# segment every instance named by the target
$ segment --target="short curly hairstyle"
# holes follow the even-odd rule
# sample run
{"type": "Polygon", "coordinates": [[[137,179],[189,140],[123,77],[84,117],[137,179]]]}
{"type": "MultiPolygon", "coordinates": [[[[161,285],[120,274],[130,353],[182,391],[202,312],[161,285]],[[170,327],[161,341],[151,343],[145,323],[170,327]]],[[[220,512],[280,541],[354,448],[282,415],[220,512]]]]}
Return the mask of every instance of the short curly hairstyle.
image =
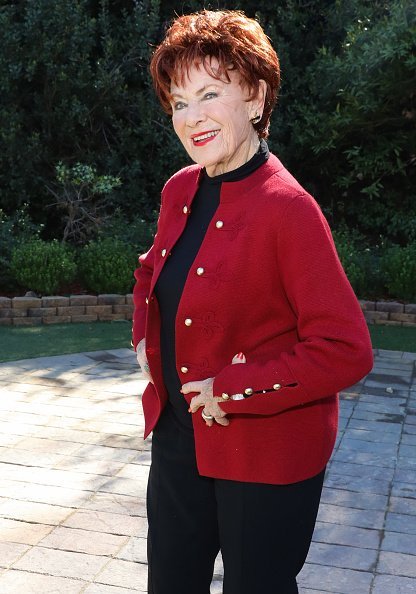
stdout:
{"type": "Polygon", "coordinates": [[[194,64],[202,64],[212,77],[230,79],[227,71],[231,69],[238,71],[244,84],[250,89],[250,99],[255,97],[259,88],[259,80],[263,79],[267,86],[264,110],[260,121],[254,125],[259,137],[267,139],[271,113],[277,101],[280,82],[280,69],[278,57],[263,29],[257,21],[246,16],[242,11],[222,10],[203,10],[198,12],[176,18],[167,31],[164,39],[156,49],[151,59],[150,70],[156,93],[164,109],[168,114],[172,114],[170,99],[171,82],[183,82],[185,75],[194,64]],[[219,70],[211,71],[209,61],[209,57],[215,57],[219,64],[219,70]]]}

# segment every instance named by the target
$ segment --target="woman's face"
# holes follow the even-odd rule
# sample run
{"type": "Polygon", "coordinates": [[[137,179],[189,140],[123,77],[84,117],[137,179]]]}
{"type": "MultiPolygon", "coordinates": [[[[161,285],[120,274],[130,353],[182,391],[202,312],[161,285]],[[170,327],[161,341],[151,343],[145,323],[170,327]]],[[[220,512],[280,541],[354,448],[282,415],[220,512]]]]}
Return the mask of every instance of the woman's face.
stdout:
{"type": "MultiPolygon", "coordinates": [[[[265,85],[264,81],[260,81],[259,95],[254,100],[248,101],[249,90],[240,84],[240,77],[237,71],[229,70],[230,82],[212,77],[202,65],[194,65],[182,82],[171,85],[171,103],[173,112],[172,119],[174,129],[192,160],[204,167],[211,177],[237,168],[249,160],[258,148],[259,140],[250,120],[258,114],[262,114],[264,101],[265,85]]],[[[213,57],[209,63],[214,72],[219,63],[213,57]]]]}

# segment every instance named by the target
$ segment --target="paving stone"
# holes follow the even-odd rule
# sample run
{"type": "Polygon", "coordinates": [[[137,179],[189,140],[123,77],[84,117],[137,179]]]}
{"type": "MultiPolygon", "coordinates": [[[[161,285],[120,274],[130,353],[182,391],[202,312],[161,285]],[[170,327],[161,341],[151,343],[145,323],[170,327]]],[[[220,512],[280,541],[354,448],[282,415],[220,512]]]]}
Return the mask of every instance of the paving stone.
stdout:
{"type": "Polygon", "coordinates": [[[390,512],[395,512],[401,514],[407,514],[416,515],[416,499],[411,499],[400,497],[390,497],[389,508],[390,512]]]}
{"type": "Polygon", "coordinates": [[[4,568],[10,566],[22,556],[30,547],[29,545],[20,544],[16,543],[0,542],[0,567],[4,568]]]}
{"type": "Polygon", "coordinates": [[[117,553],[116,557],[123,560],[136,562],[139,563],[147,563],[147,549],[146,538],[141,538],[131,537],[121,550],[117,553]]]}
{"type": "Polygon", "coordinates": [[[392,495],[399,497],[406,497],[416,499],[416,485],[411,483],[400,483],[396,481],[393,485],[391,491],[392,495]]]}
{"type": "Polygon", "coordinates": [[[342,475],[358,477],[363,477],[382,480],[391,480],[396,471],[392,468],[370,467],[364,464],[357,464],[342,462],[335,460],[330,464],[330,472],[338,475],[342,475]]]}
{"type": "Polygon", "coordinates": [[[382,529],[384,524],[384,511],[379,511],[352,509],[347,507],[343,507],[339,505],[330,505],[325,503],[321,503],[318,516],[318,521],[365,528],[382,529]]]}
{"type": "Polygon", "coordinates": [[[147,591],[147,566],[142,564],[122,560],[114,559],[108,563],[103,571],[95,578],[98,583],[113,585],[140,591],[147,591]]]}
{"type": "Polygon", "coordinates": [[[329,487],[344,488],[350,491],[354,491],[387,495],[390,489],[390,481],[363,477],[356,477],[334,474],[336,473],[330,473],[326,479],[326,483],[329,487]]]}
{"type": "Polygon", "coordinates": [[[318,565],[307,563],[301,572],[298,577],[299,584],[315,589],[322,593],[327,592],[331,594],[363,594],[369,592],[371,583],[373,576],[371,572],[358,571],[342,568],[336,568],[329,566],[318,565]]]}
{"type": "MultiPolygon", "coordinates": [[[[416,525],[413,528],[413,534],[405,534],[397,532],[385,532],[384,537],[381,544],[381,549],[385,551],[395,552],[400,553],[404,553],[415,556],[416,554],[416,540],[415,536],[416,532],[416,525]]],[[[413,562],[416,563],[416,556],[413,562]]],[[[415,522],[412,523],[416,524],[415,522]]]]}
{"type": "Polygon", "coordinates": [[[0,542],[20,543],[25,544],[35,545],[50,532],[53,530],[54,526],[50,525],[30,523],[19,521],[2,518],[0,518],[0,542]]]}
{"type": "Polygon", "coordinates": [[[86,553],[94,555],[100,555],[111,556],[116,554],[122,546],[126,543],[127,537],[86,530],[75,529],[58,526],[38,544],[47,548],[59,549],[69,551],[86,553]]]}
{"type": "Polygon", "coordinates": [[[355,546],[358,542],[363,549],[378,549],[381,538],[381,534],[379,530],[368,529],[318,521],[316,525],[313,537],[314,541],[340,545],[355,546]]]}
{"type": "Polygon", "coordinates": [[[106,584],[92,584],[83,590],[83,594],[137,594],[137,590],[122,588],[117,587],[106,584]]]}
{"type": "MultiPolygon", "coordinates": [[[[16,500],[36,502],[73,508],[79,507],[86,500],[91,496],[91,492],[75,489],[46,485],[40,485],[19,481],[12,481],[14,487],[13,496],[16,500]]],[[[1,483],[0,485],[0,493],[1,491],[1,483]]]]}
{"type": "Polygon", "coordinates": [[[96,493],[96,494],[80,504],[81,508],[105,512],[117,514],[146,517],[146,503],[145,498],[134,497],[120,494],[110,493],[96,493]]]}
{"type": "Polygon", "coordinates": [[[416,578],[416,556],[400,553],[381,551],[377,568],[377,573],[384,573],[406,577],[416,578]]]}
{"type": "Polygon", "coordinates": [[[78,578],[81,576],[86,580],[92,580],[97,573],[104,567],[108,561],[106,557],[88,554],[50,549],[38,546],[36,546],[26,553],[14,566],[14,568],[29,571],[62,577],[78,578]]]}
{"type": "Polygon", "coordinates": [[[364,556],[362,549],[357,547],[320,543],[314,543],[311,547],[308,556],[308,562],[313,564],[352,569],[363,571],[372,571],[375,566],[378,554],[378,550],[372,550],[368,549],[364,556]]]}
{"type": "Polygon", "coordinates": [[[12,569],[0,575],[0,591],[5,594],[79,594],[83,583],[78,580],[64,578],[46,575],[42,575],[38,573],[23,571],[19,571],[12,569]]]}
{"type": "Polygon", "coordinates": [[[145,519],[141,517],[134,517],[118,514],[97,511],[93,510],[79,510],[69,517],[63,524],[65,526],[87,530],[97,531],[111,534],[131,536],[141,536],[143,537],[147,535],[147,523],[145,519]]]}
{"type": "Polygon", "coordinates": [[[59,506],[33,502],[23,501],[16,501],[10,500],[10,501],[0,505],[0,517],[28,522],[34,522],[42,524],[59,524],[66,518],[73,513],[74,509],[59,506]]]}
{"type": "Polygon", "coordinates": [[[355,439],[373,442],[375,441],[387,443],[391,443],[397,445],[400,440],[400,435],[395,433],[386,433],[378,431],[359,429],[348,428],[345,433],[345,437],[349,439],[355,439]]]}
{"type": "Polygon", "coordinates": [[[415,581],[414,579],[390,575],[376,575],[372,591],[372,594],[414,594],[415,590],[415,581]]]}
{"type": "Polygon", "coordinates": [[[385,455],[395,455],[398,449],[396,444],[377,442],[376,443],[363,440],[351,439],[344,435],[344,439],[342,441],[342,447],[346,450],[352,450],[362,452],[375,453],[379,453],[385,455]]]}
{"type": "MultiPolygon", "coordinates": [[[[385,530],[391,531],[399,533],[404,536],[408,534],[416,535],[416,517],[403,514],[392,513],[394,512],[388,512],[386,516],[385,530]]],[[[416,538],[414,535],[413,538],[416,543],[416,538]]],[[[416,503],[416,499],[412,500],[416,503]]]]}
{"type": "Polygon", "coordinates": [[[322,503],[326,503],[331,504],[348,507],[353,509],[370,510],[375,510],[384,512],[387,506],[388,501],[388,497],[384,495],[379,495],[373,494],[369,498],[367,494],[347,491],[346,490],[331,488],[325,485],[324,486],[321,499],[322,503]]]}

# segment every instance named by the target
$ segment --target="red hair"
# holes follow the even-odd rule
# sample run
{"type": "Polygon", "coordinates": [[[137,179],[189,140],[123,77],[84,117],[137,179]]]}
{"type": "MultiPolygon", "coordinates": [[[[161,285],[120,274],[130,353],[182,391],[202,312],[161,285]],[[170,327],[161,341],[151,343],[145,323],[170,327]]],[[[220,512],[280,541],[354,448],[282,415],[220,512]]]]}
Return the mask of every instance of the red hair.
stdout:
{"type": "Polygon", "coordinates": [[[168,114],[172,114],[170,90],[171,82],[183,81],[185,75],[193,65],[202,63],[212,77],[229,79],[228,70],[233,69],[240,74],[242,81],[250,90],[252,99],[257,95],[260,78],[266,82],[267,88],[263,114],[259,122],[254,125],[259,137],[267,138],[271,113],[276,103],[280,82],[280,69],[278,57],[263,29],[257,21],[248,17],[241,11],[220,10],[216,11],[203,10],[193,14],[181,16],[175,19],[168,30],[164,39],[156,49],[151,60],[150,69],[156,93],[164,109],[168,114]],[[211,71],[209,61],[209,57],[215,57],[219,64],[219,70],[211,71]]]}

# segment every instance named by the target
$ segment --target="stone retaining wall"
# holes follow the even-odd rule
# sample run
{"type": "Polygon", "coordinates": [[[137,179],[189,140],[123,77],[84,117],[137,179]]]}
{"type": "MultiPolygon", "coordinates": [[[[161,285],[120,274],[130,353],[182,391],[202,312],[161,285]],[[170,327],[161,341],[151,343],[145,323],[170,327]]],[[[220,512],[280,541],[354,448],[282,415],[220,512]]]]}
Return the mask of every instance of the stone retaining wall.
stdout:
{"type": "MultiPolygon", "coordinates": [[[[44,324],[79,322],[110,321],[117,320],[131,320],[133,311],[133,304],[132,295],[103,294],[98,296],[88,295],[73,295],[68,297],[58,296],[51,296],[39,298],[33,297],[16,297],[12,298],[0,297],[0,325],[29,326],[44,324]]],[[[375,324],[416,327],[416,304],[405,304],[397,302],[359,300],[360,304],[368,324],[375,324]]]]}
{"type": "Polygon", "coordinates": [[[363,312],[368,324],[374,324],[416,327],[416,304],[404,304],[399,302],[387,301],[373,301],[359,300],[363,312]]]}
{"type": "Polygon", "coordinates": [[[44,324],[126,320],[132,320],[133,304],[132,295],[103,294],[98,296],[88,295],[73,295],[68,297],[58,296],[51,296],[39,298],[35,297],[16,297],[12,298],[0,297],[0,325],[29,326],[44,324]]]}

